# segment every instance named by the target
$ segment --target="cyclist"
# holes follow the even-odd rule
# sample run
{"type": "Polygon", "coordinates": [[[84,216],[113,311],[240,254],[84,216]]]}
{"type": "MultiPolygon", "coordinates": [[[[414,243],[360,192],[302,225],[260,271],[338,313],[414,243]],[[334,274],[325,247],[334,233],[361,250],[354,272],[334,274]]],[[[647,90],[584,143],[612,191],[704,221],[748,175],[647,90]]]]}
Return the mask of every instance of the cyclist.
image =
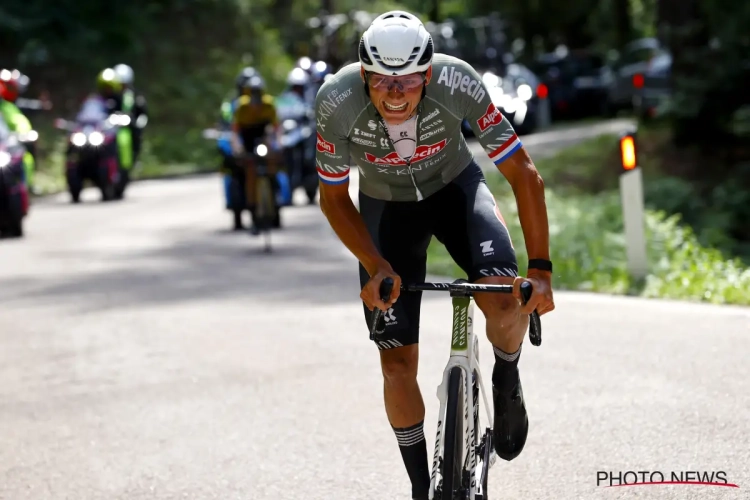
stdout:
{"type": "Polygon", "coordinates": [[[541,315],[553,309],[548,227],[543,181],[513,129],[492,102],[479,74],[463,60],[434,52],[433,40],[419,19],[404,11],[391,11],[376,18],[362,36],[358,51],[360,62],[345,66],[323,84],[316,98],[317,136],[316,162],[320,180],[320,205],[332,228],[359,261],[361,292],[367,322],[375,307],[386,312],[384,333],[377,339],[383,375],[386,413],[395,433],[412,487],[412,498],[427,499],[430,477],[423,427],[424,406],[417,380],[419,323],[421,293],[398,292],[401,281],[416,282],[425,280],[426,252],[433,235],[442,242],[472,282],[515,285],[515,295],[477,294],[476,303],[486,317],[488,338],[494,347],[493,394],[495,421],[492,440],[498,455],[509,461],[522,452],[529,429],[518,370],[521,347],[528,325],[528,314],[536,308],[541,315]],[[469,121],[483,147],[513,188],[530,259],[528,277],[535,291],[528,304],[521,307],[516,257],[510,237],[495,200],[459,129],[464,118],[469,121]],[[351,161],[359,168],[359,212],[347,192],[351,161]],[[394,279],[394,291],[385,303],[379,299],[379,285],[386,276],[394,279]]]}
{"type": "MultiPolygon", "coordinates": [[[[265,92],[265,83],[262,77],[256,74],[248,78],[246,82],[241,85],[249,90],[249,95],[240,95],[232,120],[232,136],[231,140],[232,150],[235,155],[242,155],[245,151],[252,152],[254,145],[260,141],[270,137],[271,141],[269,145],[271,150],[277,150],[280,137],[280,131],[273,97],[265,92]],[[270,126],[272,133],[267,133],[270,126]]],[[[252,234],[257,235],[259,230],[256,224],[254,195],[255,191],[255,177],[253,172],[247,171],[246,190],[248,206],[251,215],[252,225],[250,230],[252,234]]],[[[276,193],[279,188],[275,172],[271,172],[271,182],[276,193]]]]}

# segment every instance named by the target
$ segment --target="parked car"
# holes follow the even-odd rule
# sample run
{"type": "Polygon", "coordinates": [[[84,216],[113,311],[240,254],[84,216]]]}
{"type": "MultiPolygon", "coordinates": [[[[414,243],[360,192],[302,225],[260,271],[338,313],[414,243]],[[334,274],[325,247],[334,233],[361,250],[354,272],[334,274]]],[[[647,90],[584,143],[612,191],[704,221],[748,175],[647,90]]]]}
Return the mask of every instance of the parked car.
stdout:
{"type": "MultiPolygon", "coordinates": [[[[543,123],[547,94],[547,88],[528,67],[511,62],[505,69],[504,73],[489,71],[483,72],[482,79],[495,105],[511,123],[518,134],[523,135],[532,133],[545,124],[543,123]]],[[[473,136],[473,131],[465,119],[462,125],[462,131],[467,138],[473,136]]]]}
{"type": "Polygon", "coordinates": [[[634,100],[634,108],[639,117],[646,119],[659,117],[665,113],[671,97],[671,83],[670,83],[672,63],[672,57],[670,53],[665,50],[661,50],[650,62],[644,74],[643,85],[636,94],[634,100]]]}
{"type": "Polygon", "coordinates": [[[641,38],[630,43],[620,52],[613,52],[610,62],[604,75],[607,88],[607,109],[610,115],[622,109],[634,109],[636,97],[640,94],[645,82],[645,74],[648,70],[652,60],[659,55],[663,53],[664,49],[656,38],[641,38]]]}
{"type": "Polygon", "coordinates": [[[568,51],[565,47],[560,50],[539,56],[531,67],[548,90],[548,97],[552,119],[577,118],[593,115],[601,115],[605,113],[607,101],[607,90],[605,77],[606,67],[603,57],[591,51],[586,50],[578,51],[568,51]]]}

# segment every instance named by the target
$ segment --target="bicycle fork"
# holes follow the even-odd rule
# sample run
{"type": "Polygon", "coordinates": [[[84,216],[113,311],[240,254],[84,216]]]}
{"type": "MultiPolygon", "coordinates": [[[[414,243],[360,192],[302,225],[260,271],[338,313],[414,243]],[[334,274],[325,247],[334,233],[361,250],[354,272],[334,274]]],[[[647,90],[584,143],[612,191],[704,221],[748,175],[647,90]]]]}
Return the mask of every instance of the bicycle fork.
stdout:
{"type": "Polygon", "coordinates": [[[481,485],[478,485],[476,476],[477,456],[476,438],[478,417],[478,400],[474,393],[474,372],[480,380],[476,381],[481,385],[481,380],[478,363],[478,340],[473,334],[473,302],[469,296],[452,295],[453,313],[453,325],[450,356],[440,384],[437,389],[437,395],[439,402],[439,418],[437,426],[429,495],[429,500],[442,500],[436,498],[436,489],[442,482],[442,477],[438,478],[444,454],[445,441],[444,424],[447,406],[449,379],[452,368],[457,367],[462,369],[464,386],[463,395],[464,430],[465,467],[468,473],[469,500],[477,500],[477,493],[481,494],[481,485]]]}

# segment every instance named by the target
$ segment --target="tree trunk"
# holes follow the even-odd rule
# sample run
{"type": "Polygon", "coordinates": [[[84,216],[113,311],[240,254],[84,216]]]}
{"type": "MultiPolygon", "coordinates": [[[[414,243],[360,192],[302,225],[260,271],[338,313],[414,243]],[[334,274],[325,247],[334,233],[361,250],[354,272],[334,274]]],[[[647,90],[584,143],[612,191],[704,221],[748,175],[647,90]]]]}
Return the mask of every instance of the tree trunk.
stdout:
{"type": "Polygon", "coordinates": [[[614,5],[615,27],[616,31],[615,42],[618,49],[622,49],[631,39],[633,30],[630,12],[629,0],[614,0],[614,5]]]}
{"type": "Polygon", "coordinates": [[[678,146],[706,144],[717,140],[716,116],[712,113],[710,103],[706,102],[708,96],[702,88],[710,77],[705,64],[706,52],[709,38],[707,26],[701,16],[699,0],[659,0],[657,15],[660,38],[665,42],[672,56],[671,85],[676,111],[673,121],[674,142],[678,146]]]}

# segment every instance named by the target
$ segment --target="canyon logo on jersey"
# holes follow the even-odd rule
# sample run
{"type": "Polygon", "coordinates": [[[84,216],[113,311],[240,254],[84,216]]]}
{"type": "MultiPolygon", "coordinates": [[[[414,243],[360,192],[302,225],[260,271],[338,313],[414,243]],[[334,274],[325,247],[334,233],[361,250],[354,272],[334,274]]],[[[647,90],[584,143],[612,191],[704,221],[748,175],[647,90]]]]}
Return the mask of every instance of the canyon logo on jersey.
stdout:
{"type": "Polygon", "coordinates": [[[492,103],[490,103],[487,108],[485,114],[478,119],[477,122],[481,132],[483,132],[487,129],[492,126],[496,126],[502,122],[503,117],[499,109],[492,103]]]}
{"type": "Polygon", "coordinates": [[[316,146],[317,151],[324,153],[335,154],[335,145],[327,141],[323,138],[319,132],[317,134],[317,148],[316,146]]]}
{"type": "MultiPolygon", "coordinates": [[[[414,163],[425,160],[439,153],[444,148],[447,143],[447,139],[444,139],[439,142],[431,145],[421,145],[416,148],[415,152],[411,158],[409,163],[414,163]]],[[[408,165],[407,161],[402,158],[394,151],[383,157],[378,157],[368,152],[364,153],[368,162],[380,165],[401,166],[408,165]]]]}

